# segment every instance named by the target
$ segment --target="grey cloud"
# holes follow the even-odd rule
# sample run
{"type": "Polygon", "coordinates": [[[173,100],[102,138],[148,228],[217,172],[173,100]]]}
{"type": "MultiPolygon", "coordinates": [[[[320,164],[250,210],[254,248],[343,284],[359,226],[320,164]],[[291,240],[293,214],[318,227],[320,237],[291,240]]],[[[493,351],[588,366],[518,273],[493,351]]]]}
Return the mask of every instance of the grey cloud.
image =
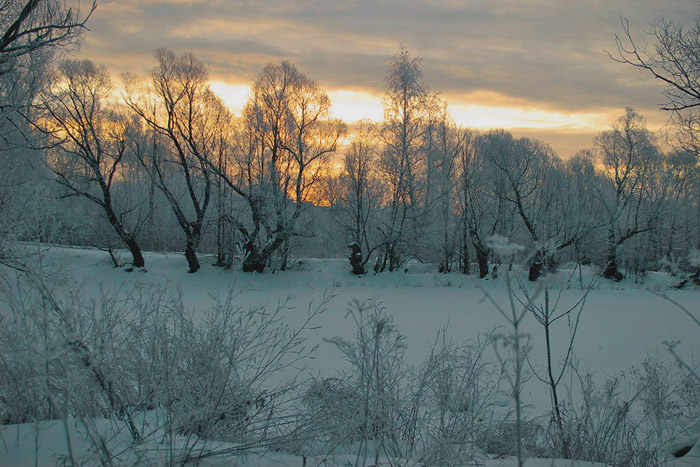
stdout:
{"type": "Polygon", "coordinates": [[[250,81],[266,62],[290,58],[302,70],[325,86],[365,88],[381,93],[388,60],[403,42],[412,54],[423,56],[424,77],[432,89],[447,94],[466,94],[479,88],[526,100],[538,106],[567,111],[587,111],[631,105],[650,109],[663,101],[658,83],[624,66],[612,63],[604,52],[614,48],[613,33],[621,31],[619,16],[629,16],[640,40],[649,22],[663,14],[670,18],[685,20],[694,17],[699,10],[695,0],[656,2],[589,0],[506,0],[494,2],[459,0],[348,0],[174,2],[130,0],[110,5],[109,15],[101,15],[99,8],[90,26],[96,39],[83,51],[119,68],[130,62],[143,68],[155,47],[166,46],[180,52],[193,52],[208,63],[214,75],[250,81]]]}

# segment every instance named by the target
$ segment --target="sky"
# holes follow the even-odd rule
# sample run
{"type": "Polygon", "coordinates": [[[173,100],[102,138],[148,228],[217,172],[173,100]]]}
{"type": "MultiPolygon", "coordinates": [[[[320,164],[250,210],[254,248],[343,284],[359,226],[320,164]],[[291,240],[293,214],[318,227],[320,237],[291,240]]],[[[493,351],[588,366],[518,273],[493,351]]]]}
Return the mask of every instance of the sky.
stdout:
{"type": "Polygon", "coordinates": [[[152,52],[163,46],[180,53],[192,53],[210,67],[211,86],[234,112],[243,106],[254,78],[266,64],[289,60],[326,90],[333,103],[333,114],[350,122],[364,118],[381,119],[385,76],[392,56],[403,46],[422,59],[421,66],[427,86],[448,102],[452,116],[463,126],[478,129],[505,128],[520,136],[532,136],[547,142],[564,158],[592,145],[594,136],[609,127],[628,105],[643,113],[652,129],[662,128],[670,116],[658,108],[664,102],[663,85],[640,71],[612,61],[605,51],[616,51],[614,33],[622,34],[621,18],[627,18],[635,39],[642,44],[651,40],[645,33],[652,21],[664,18],[689,23],[700,13],[700,0],[253,0],[249,1],[159,0],[100,0],[77,56],[104,63],[115,76],[124,71],[147,73],[155,64],[152,52]]]}

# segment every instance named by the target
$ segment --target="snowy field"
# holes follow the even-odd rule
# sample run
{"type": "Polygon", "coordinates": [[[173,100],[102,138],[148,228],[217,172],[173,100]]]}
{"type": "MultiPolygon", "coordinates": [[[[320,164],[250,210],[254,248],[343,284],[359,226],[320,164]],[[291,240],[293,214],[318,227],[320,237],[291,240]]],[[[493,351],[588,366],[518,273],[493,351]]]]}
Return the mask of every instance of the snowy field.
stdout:
{"type": "MultiPolygon", "coordinates": [[[[88,294],[97,292],[98,286],[127,289],[135,285],[162,286],[181,289],[185,305],[200,311],[210,306],[214,295],[224,296],[231,289],[236,295],[236,303],[244,308],[261,305],[272,308],[289,298],[284,317],[290,325],[300,325],[306,317],[309,305],[320,302],[325,294],[332,293],[334,297],[326,310],[314,322],[320,328],[309,335],[309,340],[320,347],[309,371],[331,375],[344,367],[341,354],[324,340],[336,336],[351,338],[355,331],[352,321],[346,317],[348,303],[354,300],[376,299],[382,303],[407,341],[408,362],[417,364],[425,358],[438,332],[445,326],[452,340],[460,342],[477,339],[494,330],[507,324],[491,303],[484,299],[484,290],[505,308],[508,304],[504,276],[477,281],[471,276],[433,273],[431,266],[417,264],[408,266],[404,272],[359,276],[351,275],[348,260],[298,260],[292,270],[273,273],[253,274],[213,267],[214,258],[202,257],[203,268],[197,274],[189,274],[182,254],[146,254],[147,272],[127,272],[114,268],[106,253],[87,249],[59,249],[48,253],[47,258],[62,268],[66,282],[81,286],[88,294]]],[[[678,279],[663,273],[650,273],[643,284],[627,279],[617,283],[593,277],[592,270],[585,271],[580,282],[578,272],[564,270],[557,276],[552,294],[561,292],[561,310],[570,307],[582,297],[581,282],[585,286],[594,281],[586,301],[575,343],[575,351],[581,370],[590,369],[609,377],[639,364],[649,355],[667,356],[665,341],[681,341],[681,355],[700,358],[700,331],[685,314],[649,290],[663,290],[672,298],[690,310],[700,310],[700,292],[696,289],[668,290],[678,279]]],[[[535,362],[540,354],[541,328],[534,319],[525,319],[523,332],[531,336],[535,362]]],[[[554,335],[554,349],[560,349],[568,342],[568,333],[564,324],[563,332],[554,335]]],[[[532,292],[536,288],[526,281],[525,286],[532,292]]],[[[532,397],[542,392],[533,388],[532,397]]]]}
{"type": "MultiPolygon", "coordinates": [[[[97,294],[99,288],[128,290],[135,286],[153,288],[161,286],[181,290],[185,304],[196,312],[207,309],[215,295],[225,295],[230,289],[236,294],[235,303],[245,308],[262,305],[272,308],[289,298],[282,320],[294,327],[304,323],[310,305],[317,304],[328,294],[334,295],[325,310],[312,323],[314,329],[306,334],[309,344],[319,345],[313,359],[307,362],[304,372],[310,376],[336,376],[349,369],[340,351],[326,340],[337,336],[352,340],[356,327],[347,315],[347,305],[354,300],[376,299],[383,304],[406,341],[406,360],[409,365],[419,365],[427,357],[439,331],[445,327],[448,338],[457,343],[486,339],[487,334],[508,324],[485,297],[485,292],[507,308],[508,297],[504,276],[480,280],[458,274],[439,274],[428,265],[410,264],[404,271],[377,275],[352,276],[347,260],[297,260],[292,270],[274,273],[250,274],[213,267],[213,258],[202,256],[202,270],[188,275],[186,262],[180,254],[146,254],[147,271],[128,272],[114,268],[107,254],[96,250],[72,248],[51,248],[44,251],[43,262],[61,270],[62,286],[79,286],[86,295],[97,294]]],[[[595,278],[594,271],[585,269],[580,275],[578,271],[562,270],[552,282],[551,297],[559,299],[560,310],[573,305],[584,295],[580,284],[592,285],[585,302],[574,346],[575,363],[580,372],[593,371],[600,381],[630,371],[648,357],[656,357],[672,366],[674,362],[663,342],[678,341],[677,353],[689,362],[700,363],[700,329],[680,310],[650,290],[662,290],[690,311],[700,310],[700,291],[692,287],[681,290],[668,288],[679,280],[664,273],[650,273],[642,285],[632,277],[616,283],[595,278]]],[[[2,432],[6,446],[0,446],[0,465],[35,465],[35,426],[4,426],[2,432]]],[[[551,406],[546,386],[534,378],[529,378],[522,396],[528,413],[535,415],[543,413],[551,406]]],[[[544,339],[542,329],[531,315],[523,323],[523,333],[528,335],[531,347],[529,358],[535,370],[542,371],[544,363],[544,339]]],[[[64,445],[51,437],[52,429],[60,439],[63,429],[59,422],[47,424],[39,447],[40,465],[53,464],[64,445]]],[[[555,357],[563,357],[568,341],[568,327],[563,319],[553,327],[552,346],[555,357]]],[[[271,457],[248,459],[252,465],[300,465],[302,460],[276,453],[271,457]]],[[[536,288],[527,282],[524,286],[532,294],[536,288]]],[[[513,402],[503,393],[503,405],[513,402]]],[[[511,465],[506,461],[498,461],[498,465],[511,465]]],[[[522,294],[516,283],[516,296],[522,294]]]]}

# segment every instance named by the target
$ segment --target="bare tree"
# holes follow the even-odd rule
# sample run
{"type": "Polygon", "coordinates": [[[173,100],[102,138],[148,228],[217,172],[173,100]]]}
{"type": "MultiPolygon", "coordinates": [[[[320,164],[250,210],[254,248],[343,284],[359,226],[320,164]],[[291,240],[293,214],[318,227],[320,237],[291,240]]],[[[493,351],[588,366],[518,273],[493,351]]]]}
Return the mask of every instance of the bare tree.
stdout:
{"type": "MultiPolygon", "coordinates": [[[[592,241],[593,233],[606,223],[599,218],[600,206],[600,201],[595,192],[595,187],[601,183],[600,176],[595,169],[595,155],[592,149],[585,149],[579,151],[571,158],[564,162],[563,167],[564,176],[561,184],[557,190],[557,195],[564,207],[561,211],[562,215],[561,221],[565,224],[569,230],[580,233],[573,244],[576,263],[580,265],[583,263],[592,261],[591,255],[593,252],[585,248],[585,244],[592,241]]],[[[582,275],[579,269],[579,279],[580,285],[583,289],[582,275]]]]}
{"type": "MultiPolygon", "coordinates": [[[[216,265],[229,269],[232,265],[235,246],[236,232],[234,223],[231,222],[234,205],[235,193],[227,187],[221,177],[216,177],[216,185],[215,196],[216,204],[216,242],[217,260],[216,265]]],[[[229,173],[230,160],[229,153],[231,145],[227,143],[230,138],[230,134],[221,134],[218,154],[215,155],[216,173],[229,173]]]]}
{"type": "Polygon", "coordinates": [[[299,71],[289,61],[278,65],[268,64],[254,82],[251,98],[244,111],[243,131],[239,135],[234,162],[237,167],[232,175],[216,171],[231,189],[244,199],[249,211],[249,223],[243,218],[236,219],[236,226],[242,236],[244,253],[243,270],[262,272],[274,254],[294,235],[297,222],[304,209],[330,155],[336,150],[339,140],[345,131],[345,124],[330,118],[330,101],[327,95],[316,83],[299,71]]]}
{"type": "Polygon", "coordinates": [[[421,157],[426,119],[426,109],[429,93],[420,69],[420,58],[412,57],[403,46],[392,59],[387,75],[387,83],[385,97],[385,116],[384,127],[381,133],[385,143],[385,148],[381,155],[379,168],[389,192],[388,216],[382,228],[384,238],[382,250],[375,266],[375,271],[383,271],[388,265],[390,272],[398,268],[401,260],[401,244],[404,239],[404,230],[407,220],[416,219],[420,200],[420,174],[426,159],[421,157]]]}
{"type": "Polygon", "coordinates": [[[466,133],[459,129],[449,115],[447,104],[444,102],[434,124],[434,140],[433,149],[429,154],[428,165],[427,190],[425,202],[426,221],[425,241],[430,244],[439,245],[438,261],[440,265],[439,270],[446,273],[451,272],[454,265],[457,234],[454,215],[456,204],[456,189],[458,169],[458,157],[465,142],[466,133]],[[426,227],[432,225],[432,230],[426,227]]]}
{"type": "Polygon", "coordinates": [[[54,210],[52,204],[45,201],[53,195],[53,176],[46,166],[43,152],[40,148],[44,142],[36,140],[42,137],[34,128],[31,122],[33,112],[31,107],[40,92],[46,87],[51,75],[49,71],[50,62],[46,52],[24,57],[27,68],[15,68],[0,76],[0,263],[19,265],[22,261],[16,247],[16,240],[38,239],[42,237],[42,232],[50,231],[55,224],[47,221],[47,215],[54,210]]]}
{"type": "Polygon", "coordinates": [[[22,206],[19,210],[27,213],[26,202],[16,188],[22,186],[38,186],[35,170],[24,170],[18,160],[28,161],[30,154],[40,156],[39,152],[29,147],[28,140],[35,144],[31,123],[31,105],[37,92],[46,84],[47,71],[55,49],[74,44],[97,4],[93,1],[85,14],[81,14],[76,3],[57,0],[0,0],[0,150],[10,159],[3,163],[3,170],[0,174],[0,185],[10,190],[1,190],[0,209],[2,213],[0,225],[0,262],[7,264],[16,262],[13,240],[23,236],[18,232],[21,224],[28,225],[26,214],[16,219],[7,214],[11,206],[16,206],[18,197],[22,206]],[[22,159],[10,153],[22,147],[22,159]]]}
{"type": "Polygon", "coordinates": [[[343,168],[340,178],[342,193],[337,206],[343,213],[338,219],[349,234],[351,242],[356,242],[365,254],[361,263],[362,270],[379,244],[374,237],[372,228],[376,227],[377,217],[382,195],[382,188],[376,175],[375,169],[379,150],[379,145],[375,137],[375,130],[367,123],[360,125],[343,160],[343,168]]]}
{"type": "Polygon", "coordinates": [[[558,179],[557,158],[548,146],[536,140],[528,138],[515,139],[508,132],[498,131],[487,134],[484,149],[484,157],[498,170],[505,181],[506,186],[505,199],[514,206],[517,214],[521,220],[534,247],[534,253],[530,266],[529,280],[535,280],[539,277],[542,267],[548,265],[552,252],[560,250],[574,243],[576,239],[575,233],[563,231],[553,220],[552,213],[557,204],[553,202],[560,195],[554,190],[549,190],[547,185],[558,179]]]}
{"type": "Polygon", "coordinates": [[[574,181],[587,182],[588,178],[571,179],[567,171],[567,166],[553,151],[548,145],[530,138],[522,138],[516,139],[504,132],[493,132],[486,136],[485,156],[489,161],[503,176],[506,185],[505,200],[512,205],[524,228],[526,237],[533,245],[528,279],[535,281],[545,269],[553,269],[556,265],[556,254],[565,249],[576,245],[596,226],[585,216],[577,196],[586,194],[586,188],[577,185],[582,193],[572,193],[569,184],[574,181]]]}
{"type": "MultiPolygon", "coordinates": [[[[336,151],[339,140],[346,133],[346,126],[342,121],[330,118],[330,99],[316,82],[299,72],[291,89],[287,115],[288,137],[282,141],[282,146],[290,158],[291,182],[292,190],[285,189],[285,193],[294,190],[290,195],[294,202],[290,215],[285,216],[282,223],[278,217],[276,230],[293,233],[295,225],[305,203],[310,201],[310,196],[321,175],[325,171],[329,156],[336,151]],[[292,225],[286,225],[289,220],[292,225]]],[[[282,269],[286,267],[287,253],[288,247],[286,247],[282,260],[282,269]]],[[[288,233],[284,239],[285,245],[289,242],[288,233]]]]}
{"type": "Polygon", "coordinates": [[[660,108],[671,112],[677,125],[679,139],[685,147],[698,154],[698,133],[700,122],[700,115],[697,111],[700,106],[700,63],[697,58],[697,51],[700,46],[700,15],[690,26],[686,27],[679,22],[662,18],[652,23],[648,34],[654,43],[651,47],[639,44],[632,36],[627,18],[622,20],[623,34],[615,36],[617,50],[615,54],[608,53],[614,61],[630,65],[646,72],[667,85],[664,94],[668,101],[660,108]]]}
{"type": "Polygon", "coordinates": [[[114,199],[113,193],[114,185],[126,177],[129,169],[124,162],[128,158],[127,143],[129,126],[126,118],[109,99],[113,90],[107,69],[88,60],[78,61],[67,61],[60,63],[56,82],[48,94],[42,96],[39,106],[40,112],[38,120],[44,132],[51,137],[53,148],[49,163],[59,184],[67,190],[66,196],[78,196],[86,199],[102,208],[107,220],[121,240],[131,253],[133,266],[142,267],[146,264],[136,237],[146,218],[138,213],[138,205],[125,205],[114,199]]]}
{"type": "Polygon", "coordinates": [[[591,187],[598,182],[591,160],[581,157],[563,161],[554,155],[548,161],[542,187],[538,187],[540,194],[539,200],[545,207],[542,212],[539,229],[546,245],[540,256],[544,262],[543,266],[553,269],[562,256],[575,257],[578,262],[581,243],[591,237],[592,232],[602,226],[599,216],[599,201],[592,193],[591,187]]]}
{"type": "MultiPolygon", "coordinates": [[[[633,38],[627,18],[622,20],[623,33],[615,36],[616,44],[616,53],[609,53],[612,60],[640,69],[667,85],[663,93],[667,100],[660,108],[670,112],[676,129],[676,136],[681,147],[697,158],[700,153],[700,114],[697,110],[700,106],[700,65],[697,59],[697,51],[700,46],[700,14],[690,24],[686,25],[679,21],[662,18],[652,22],[646,33],[652,44],[644,44],[633,38]]],[[[677,211],[673,210],[674,214],[671,223],[675,228],[677,211]]]]}
{"type": "Polygon", "coordinates": [[[463,142],[458,159],[458,180],[457,184],[458,208],[460,228],[461,272],[467,275],[470,271],[469,252],[472,247],[475,251],[480,278],[486,277],[489,269],[488,264],[489,250],[485,239],[499,231],[502,211],[498,202],[503,197],[491,196],[491,187],[498,191],[500,178],[490,176],[489,168],[481,154],[481,148],[484,138],[472,131],[464,130],[463,142]]]}
{"type": "Polygon", "coordinates": [[[139,88],[134,77],[126,76],[126,102],[143,121],[167,143],[163,156],[143,161],[144,166],[154,171],[158,187],[166,197],[186,238],[185,256],[191,273],[196,272],[200,266],[196,251],[202,237],[206,212],[211,202],[213,174],[213,161],[226,143],[220,136],[228,132],[230,115],[221,101],[207,86],[208,73],[205,65],[189,53],[178,57],[174,52],[161,48],[155,53],[158,64],[152,72],[152,88],[139,88]],[[155,103],[148,103],[149,92],[156,96],[155,103]]]}
{"type": "Polygon", "coordinates": [[[642,204],[644,191],[652,166],[659,155],[652,135],[647,128],[644,118],[633,109],[627,108],[625,114],[618,119],[611,130],[600,133],[596,138],[595,143],[603,168],[604,176],[604,185],[598,190],[599,198],[608,219],[608,264],[604,273],[605,278],[620,277],[617,270],[618,248],[634,236],[651,229],[648,219],[643,220],[644,209],[642,204]]]}
{"type": "Polygon", "coordinates": [[[674,257],[679,257],[687,251],[690,246],[695,246],[699,244],[697,237],[699,231],[697,210],[699,205],[698,200],[698,184],[700,173],[696,155],[686,150],[676,150],[664,156],[664,184],[667,188],[669,208],[665,211],[671,219],[667,219],[667,230],[662,255],[668,257],[671,261],[674,257]]]}
{"type": "Polygon", "coordinates": [[[0,74],[7,73],[17,65],[17,59],[40,51],[68,45],[74,43],[78,38],[80,33],[86,29],[86,23],[96,7],[96,1],[88,2],[89,7],[85,13],[81,12],[77,3],[72,4],[58,0],[1,0],[0,5],[0,31],[2,35],[0,39],[0,74]]]}

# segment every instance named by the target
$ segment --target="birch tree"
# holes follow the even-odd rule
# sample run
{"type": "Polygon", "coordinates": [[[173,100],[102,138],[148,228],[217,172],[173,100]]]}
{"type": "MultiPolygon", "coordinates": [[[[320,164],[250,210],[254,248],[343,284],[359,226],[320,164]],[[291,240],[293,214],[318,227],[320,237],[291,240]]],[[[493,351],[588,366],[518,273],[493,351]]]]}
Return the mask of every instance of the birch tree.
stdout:
{"type": "Polygon", "coordinates": [[[452,271],[454,265],[457,234],[455,218],[456,196],[455,188],[457,183],[458,163],[458,157],[465,142],[466,133],[459,130],[448,114],[447,103],[444,103],[435,125],[435,135],[434,149],[429,156],[429,167],[427,185],[430,192],[426,196],[426,211],[433,211],[437,214],[431,218],[426,216],[430,220],[435,219],[434,228],[426,231],[426,241],[439,246],[438,260],[439,270],[446,273],[452,271]]]}
{"type": "Polygon", "coordinates": [[[403,46],[392,59],[387,75],[387,83],[385,95],[385,119],[382,131],[385,147],[381,155],[379,168],[388,190],[388,216],[381,228],[384,238],[383,245],[375,266],[375,271],[384,271],[387,266],[391,272],[400,266],[406,222],[416,218],[420,200],[419,185],[420,172],[425,161],[421,153],[425,126],[426,108],[429,92],[420,69],[420,58],[412,57],[403,46]]]}

